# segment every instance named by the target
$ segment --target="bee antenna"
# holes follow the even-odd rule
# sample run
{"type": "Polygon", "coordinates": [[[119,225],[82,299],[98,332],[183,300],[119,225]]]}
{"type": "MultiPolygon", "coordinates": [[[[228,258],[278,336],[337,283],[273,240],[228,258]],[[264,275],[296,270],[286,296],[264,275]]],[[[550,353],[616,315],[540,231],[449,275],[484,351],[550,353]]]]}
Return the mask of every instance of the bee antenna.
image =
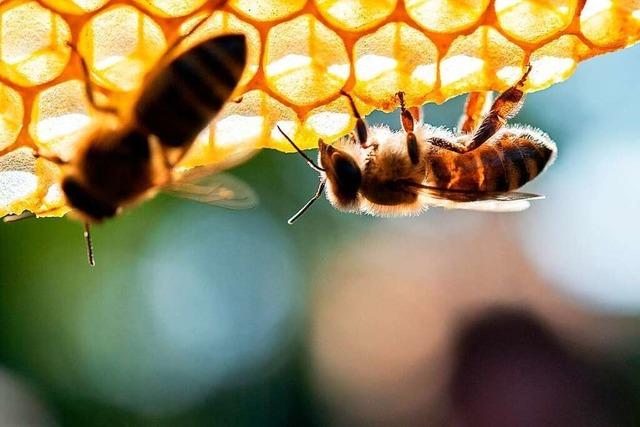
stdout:
{"type": "Polygon", "coordinates": [[[319,166],[297,146],[289,136],[281,129],[279,125],[277,125],[277,128],[280,132],[294,148],[306,161],[309,166],[313,169],[318,172],[325,172],[325,169],[319,166]]]}
{"type": "Polygon", "coordinates": [[[84,224],[84,237],[86,242],[88,259],[89,265],[93,267],[95,264],[94,251],[93,246],[90,229],[90,225],[87,221],[84,224]]]}
{"type": "Polygon", "coordinates": [[[326,185],[326,178],[320,180],[319,186],[314,196],[295,214],[288,220],[288,224],[291,225],[305,213],[311,206],[322,194],[326,185]]]}

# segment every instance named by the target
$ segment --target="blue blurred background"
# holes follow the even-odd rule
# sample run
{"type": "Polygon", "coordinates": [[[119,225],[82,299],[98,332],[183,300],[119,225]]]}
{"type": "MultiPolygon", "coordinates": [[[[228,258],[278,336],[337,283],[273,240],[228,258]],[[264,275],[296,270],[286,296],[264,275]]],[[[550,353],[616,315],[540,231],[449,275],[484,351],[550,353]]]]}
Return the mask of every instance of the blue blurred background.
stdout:
{"type": "MultiPolygon", "coordinates": [[[[584,62],[569,81],[531,95],[515,121],[544,129],[558,142],[559,158],[543,177],[525,188],[548,196],[523,213],[502,215],[433,209],[419,218],[383,219],[340,214],[323,199],[293,227],[285,221],[313,192],[318,179],[297,156],[266,150],[231,172],[251,184],[261,197],[259,208],[246,211],[225,211],[162,196],[94,229],[98,266],[87,268],[80,225],[66,220],[23,221],[0,227],[0,426],[104,425],[157,426],[351,426],[640,425],[640,196],[640,86],[638,82],[639,46],[584,62]]],[[[426,122],[455,127],[464,102],[463,97],[423,108],[426,122]]],[[[399,127],[398,114],[373,113],[367,121],[399,127]]]]}

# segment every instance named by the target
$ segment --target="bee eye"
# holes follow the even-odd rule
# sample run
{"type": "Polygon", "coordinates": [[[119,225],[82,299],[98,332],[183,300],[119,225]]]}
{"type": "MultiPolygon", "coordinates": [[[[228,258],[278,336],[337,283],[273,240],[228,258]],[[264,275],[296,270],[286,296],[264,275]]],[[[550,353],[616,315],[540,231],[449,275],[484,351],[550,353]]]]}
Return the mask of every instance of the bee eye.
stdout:
{"type": "Polygon", "coordinates": [[[360,187],[362,177],[360,168],[353,159],[340,153],[336,153],[331,157],[333,162],[333,168],[339,185],[342,191],[345,195],[349,195],[355,197],[360,187]]]}

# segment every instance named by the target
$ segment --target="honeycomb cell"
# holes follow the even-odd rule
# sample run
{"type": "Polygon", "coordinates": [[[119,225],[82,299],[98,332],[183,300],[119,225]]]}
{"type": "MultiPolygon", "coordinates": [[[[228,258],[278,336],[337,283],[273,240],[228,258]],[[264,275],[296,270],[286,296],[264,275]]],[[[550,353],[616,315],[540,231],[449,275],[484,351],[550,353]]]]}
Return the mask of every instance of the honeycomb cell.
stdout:
{"type": "Polygon", "coordinates": [[[43,7],[37,1],[19,1],[6,3],[0,8],[0,75],[19,85],[26,86],[34,86],[50,81],[59,75],[64,69],[70,57],[70,49],[66,46],[65,42],[70,39],[70,30],[68,24],[58,15],[43,7]]]}
{"type": "Polygon", "coordinates": [[[576,36],[570,35],[565,35],[545,45],[533,52],[529,61],[533,68],[528,78],[528,82],[530,90],[539,90],[550,86],[553,84],[566,79],[574,72],[578,62],[588,55],[589,48],[576,36]]]}
{"type": "Polygon", "coordinates": [[[98,84],[108,89],[118,91],[130,91],[139,87],[145,75],[158,60],[166,48],[166,41],[160,26],[152,19],[134,7],[117,5],[100,12],[85,24],[80,33],[79,49],[82,55],[86,58],[92,73],[92,79],[98,84]]]}
{"type": "Polygon", "coordinates": [[[398,106],[395,94],[400,91],[404,91],[408,105],[422,105],[426,95],[434,88],[437,76],[438,50],[434,43],[421,32],[403,23],[392,23],[384,26],[374,33],[363,37],[357,42],[354,48],[354,64],[356,80],[355,91],[357,95],[368,103],[379,105],[384,109],[392,109],[398,106]]]}
{"type": "MultiPolygon", "coordinates": [[[[354,128],[355,124],[350,105],[346,97],[342,96],[329,103],[311,110],[306,116],[302,127],[297,137],[297,144],[306,147],[317,147],[318,137],[329,142],[334,141],[346,134],[354,128]]],[[[362,115],[368,114],[370,109],[367,105],[361,102],[357,96],[353,98],[359,111],[362,115]]]]}
{"type": "Polygon", "coordinates": [[[97,10],[106,4],[110,0],[41,0],[45,5],[61,12],[66,13],[79,15],[97,10]]]}
{"type": "Polygon", "coordinates": [[[24,109],[22,99],[19,93],[4,84],[0,83],[0,150],[4,150],[15,142],[22,128],[23,124],[24,109]]]}
{"type": "Polygon", "coordinates": [[[640,35],[640,1],[636,0],[587,0],[581,12],[580,19],[580,25],[581,31],[586,38],[593,43],[599,46],[611,48],[619,48],[635,43],[640,35]]]}
{"type": "Polygon", "coordinates": [[[411,18],[419,25],[428,30],[441,33],[449,33],[461,31],[470,27],[479,21],[489,4],[489,0],[405,0],[406,9],[411,18]]]}
{"type": "Polygon", "coordinates": [[[0,217],[12,213],[19,213],[28,208],[33,201],[29,199],[38,191],[38,176],[36,173],[36,160],[33,149],[25,147],[21,147],[0,157],[0,217]]]}
{"type": "Polygon", "coordinates": [[[47,190],[43,198],[43,202],[36,211],[37,217],[59,217],[64,215],[70,211],[70,208],[65,207],[65,199],[59,184],[52,184],[47,190]]]}
{"type": "Polygon", "coordinates": [[[284,98],[297,105],[302,106],[320,102],[337,94],[346,82],[350,73],[350,62],[344,45],[340,37],[321,23],[313,15],[304,15],[287,22],[277,25],[270,30],[267,39],[264,57],[264,71],[269,87],[284,98]]]}
{"type": "MultiPolygon", "coordinates": [[[[247,65],[239,83],[240,86],[246,85],[253,77],[259,68],[261,48],[261,41],[259,32],[255,27],[242,21],[232,14],[225,12],[216,12],[190,37],[189,44],[193,44],[210,37],[223,34],[242,33],[247,37],[248,48],[247,59],[247,65]]],[[[184,34],[205,16],[210,13],[207,12],[203,14],[199,14],[188,20],[181,26],[180,33],[184,34]]]]}
{"type": "Polygon", "coordinates": [[[153,14],[162,17],[174,17],[183,16],[193,12],[203,5],[208,0],[135,0],[137,4],[138,4],[153,14]]]}
{"type": "Polygon", "coordinates": [[[481,26],[470,35],[457,37],[452,43],[447,53],[440,63],[441,94],[444,100],[454,96],[471,91],[503,89],[517,81],[524,71],[524,51],[516,45],[510,42],[496,30],[487,26],[481,26]]]}
{"type": "Polygon", "coordinates": [[[315,0],[318,9],[325,19],[330,22],[333,26],[352,31],[361,31],[371,27],[383,21],[393,12],[397,4],[397,0],[315,0]]]}
{"type": "Polygon", "coordinates": [[[232,8],[249,19],[253,19],[259,21],[270,21],[282,19],[299,11],[305,6],[307,0],[262,0],[258,1],[254,0],[229,0],[228,3],[232,8]]]}
{"type": "Polygon", "coordinates": [[[245,94],[241,103],[228,103],[213,122],[199,134],[181,166],[190,167],[213,164],[228,158],[238,156],[256,149],[260,146],[261,140],[265,135],[265,119],[260,115],[261,107],[267,97],[262,91],[253,91],[245,94]]]}
{"type": "Polygon", "coordinates": [[[277,130],[276,125],[280,126],[293,137],[300,126],[295,113],[289,108],[276,101],[261,90],[254,90],[244,94],[240,103],[228,103],[217,117],[197,138],[181,166],[186,167],[214,164],[229,158],[235,158],[240,157],[256,149],[265,147],[265,143],[273,138],[275,144],[269,145],[281,149],[288,149],[286,141],[277,130]]]}
{"type": "Polygon", "coordinates": [[[536,0],[495,0],[495,9],[497,17],[502,29],[508,34],[520,40],[532,43],[546,39],[565,29],[571,22],[576,10],[577,0],[556,0],[551,2],[536,0]]]}
{"type": "Polygon", "coordinates": [[[39,217],[57,217],[62,216],[71,210],[66,205],[66,200],[59,184],[62,179],[62,172],[58,166],[50,162],[43,159],[37,159],[35,166],[35,172],[39,179],[37,195],[32,202],[33,206],[26,208],[35,213],[39,217]]]}
{"type": "Polygon", "coordinates": [[[70,80],[51,87],[39,93],[34,100],[29,128],[29,133],[38,147],[49,153],[55,154],[64,160],[69,160],[75,151],[78,143],[87,127],[91,122],[89,106],[85,97],[84,83],[78,80],[70,80]]]}

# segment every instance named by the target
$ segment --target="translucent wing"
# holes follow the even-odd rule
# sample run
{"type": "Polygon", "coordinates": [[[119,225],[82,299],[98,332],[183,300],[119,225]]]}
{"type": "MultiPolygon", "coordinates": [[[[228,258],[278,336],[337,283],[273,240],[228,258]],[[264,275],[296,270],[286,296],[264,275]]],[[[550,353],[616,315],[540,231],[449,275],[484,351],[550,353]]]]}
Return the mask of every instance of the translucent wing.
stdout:
{"type": "Polygon", "coordinates": [[[482,200],[484,201],[468,202],[455,202],[439,201],[439,203],[434,205],[449,209],[456,209],[480,211],[491,212],[517,212],[525,210],[530,207],[530,202],[527,200],[499,201],[491,200],[482,200]]]}
{"type": "Polygon", "coordinates": [[[535,194],[518,192],[501,193],[495,192],[468,192],[464,191],[440,189],[426,186],[418,185],[420,192],[427,197],[427,204],[452,209],[459,209],[496,212],[515,212],[527,209],[530,205],[530,200],[544,199],[544,196],[535,194]]]}
{"type": "Polygon", "coordinates": [[[252,147],[239,147],[231,152],[224,155],[224,158],[206,166],[189,167],[177,166],[173,171],[173,178],[174,182],[192,182],[232,168],[247,161],[256,154],[259,150],[252,147]]]}
{"type": "Polygon", "coordinates": [[[211,169],[207,168],[197,168],[184,174],[184,179],[164,187],[162,190],[168,194],[197,202],[230,209],[246,209],[256,206],[258,198],[254,191],[245,183],[239,179],[227,174],[211,173],[211,169]]]}

